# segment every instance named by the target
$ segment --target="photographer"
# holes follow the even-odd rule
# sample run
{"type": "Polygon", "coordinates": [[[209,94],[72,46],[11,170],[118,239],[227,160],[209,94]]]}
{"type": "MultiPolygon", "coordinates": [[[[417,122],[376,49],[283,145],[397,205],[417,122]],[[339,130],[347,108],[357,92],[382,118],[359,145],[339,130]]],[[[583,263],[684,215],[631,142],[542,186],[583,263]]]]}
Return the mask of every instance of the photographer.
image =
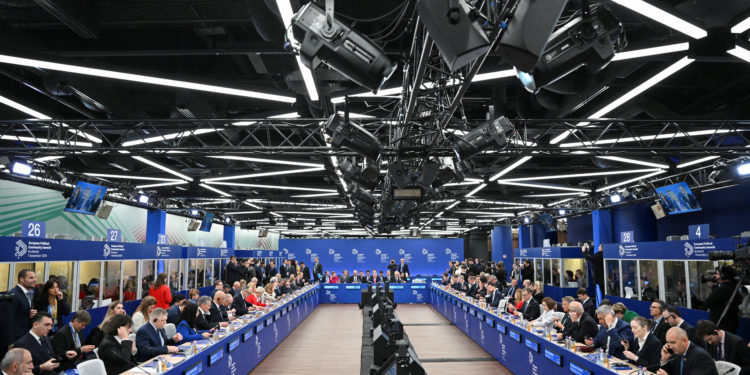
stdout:
{"type": "Polygon", "coordinates": [[[738,291],[729,304],[725,315],[721,318],[724,311],[727,306],[727,301],[730,301],[737,285],[735,278],[735,270],[730,266],[725,265],[716,269],[714,278],[719,285],[706,299],[705,304],[710,313],[710,320],[717,323],[719,329],[722,329],[732,333],[736,333],[739,325],[739,306],[741,303],[741,296],[738,291]]]}

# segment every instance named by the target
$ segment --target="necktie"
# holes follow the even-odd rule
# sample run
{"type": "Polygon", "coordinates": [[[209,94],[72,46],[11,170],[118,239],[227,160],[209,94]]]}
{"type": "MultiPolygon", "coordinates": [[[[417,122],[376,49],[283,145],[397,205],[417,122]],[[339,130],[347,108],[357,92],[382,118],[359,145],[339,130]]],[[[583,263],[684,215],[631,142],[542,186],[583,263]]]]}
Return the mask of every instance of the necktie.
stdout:
{"type": "Polygon", "coordinates": [[[723,345],[719,344],[718,346],[717,355],[717,360],[724,360],[723,345]]]}
{"type": "Polygon", "coordinates": [[[32,306],[33,293],[34,293],[33,291],[29,291],[27,292],[26,293],[28,299],[29,305],[30,306],[32,306]]]}
{"type": "Polygon", "coordinates": [[[159,330],[158,333],[160,338],[161,346],[164,346],[165,344],[165,338],[164,340],[165,334],[163,330],[159,330]]]}
{"type": "Polygon", "coordinates": [[[682,359],[681,357],[680,366],[680,375],[683,375],[683,368],[685,360],[684,356],[682,359]]]}
{"type": "Polygon", "coordinates": [[[74,344],[76,348],[80,348],[80,339],[77,333],[73,328],[72,325],[69,324],[71,329],[71,333],[73,337],[74,341],[74,344]]]}
{"type": "Polygon", "coordinates": [[[660,319],[656,321],[653,327],[651,328],[650,333],[653,333],[658,325],[659,325],[659,323],[661,319],[660,317],[660,319]]]}

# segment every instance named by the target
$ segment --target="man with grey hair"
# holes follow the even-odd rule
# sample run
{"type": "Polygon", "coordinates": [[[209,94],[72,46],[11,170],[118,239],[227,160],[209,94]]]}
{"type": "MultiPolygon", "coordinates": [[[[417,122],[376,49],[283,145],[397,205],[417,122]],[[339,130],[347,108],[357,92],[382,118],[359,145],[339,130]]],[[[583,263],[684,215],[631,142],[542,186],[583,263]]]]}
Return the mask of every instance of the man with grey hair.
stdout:
{"type": "Polygon", "coordinates": [[[216,325],[209,322],[211,304],[212,302],[211,297],[207,296],[200,296],[197,301],[199,313],[196,320],[197,330],[201,331],[213,329],[216,325]]]}
{"type": "Polygon", "coordinates": [[[229,320],[222,308],[224,301],[225,293],[221,291],[217,291],[213,297],[213,302],[212,302],[209,310],[210,314],[208,318],[209,323],[213,323],[214,324],[222,322],[226,322],[229,320]]]}
{"type": "Polygon", "coordinates": [[[33,373],[33,362],[31,354],[28,350],[20,348],[15,348],[8,351],[0,363],[0,367],[4,375],[29,375],[33,373]]]}
{"type": "Polygon", "coordinates": [[[179,349],[174,345],[182,340],[182,334],[176,333],[173,337],[168,338],[164,329],[167,319],[167,311],[161,308],[156,308],[150,313],[149,317],[150,321],[139,329],[136,334],[136,346],[138,351],[137,358],[139,362],[146,361],[156,356],[164,354],[177,353],[179,349]]]}
{"type": "Polygon", "coordinates": [[[568,328],[558,335],[558,339],[562,339],[564,335],[571,337],[577,342],[583,343],[586,338],[595,336],[597,334],[598,330],[596,322],[590,316],[584,312],[583,305],[579,302],[573,301],[568,303],[568,312],[570,317],[571,323],[568,328]]]}
{"type": "Polygon", "coordinates": [[[629,324],[622,320],[617,318],[611,306],[607,305],[601,305],[596,311],[599,320],[600,326],[599,332],[593,340],[587,339],[585,343],[596,348],[604,348],[607,353],[619,359],[626,359],[624,353],[625,349],[621,342],[626,340],[629,346],[634,347],[636,344],[633,333],[629,324]]]}
{"type": "Polygon", "coordinates": [[[236,316],[242,316],[246,314],[250,311],[255,311],[254,307],[251,305],[248,306],[247,302],[244,300],[250,295],[249,289],[251,288],[247,285],[241,289],[241,294],[234,297],[231,307],[235,310],[236,316]]]}
{"type": "Polygon", "coordinates": [[[233,302],[233,296],[228,294],[227,293],[224,297],[223,306],[223,310],[227,312],[227,317],[231,316],[228,320],[233,320],[236,315],[236,310],[231,307],[231,306],[233,302]]]}
{"type": "Polygon", "coordinates": [[[541,312],[539,302],[533,298],[533,292],[531,288],[524,288],[522,294],[523,304],[520,311],[513,311],[512,313],[517,316],[522,317],[526,320],[529,321],[536,319],[541,315],[541,312]]]}

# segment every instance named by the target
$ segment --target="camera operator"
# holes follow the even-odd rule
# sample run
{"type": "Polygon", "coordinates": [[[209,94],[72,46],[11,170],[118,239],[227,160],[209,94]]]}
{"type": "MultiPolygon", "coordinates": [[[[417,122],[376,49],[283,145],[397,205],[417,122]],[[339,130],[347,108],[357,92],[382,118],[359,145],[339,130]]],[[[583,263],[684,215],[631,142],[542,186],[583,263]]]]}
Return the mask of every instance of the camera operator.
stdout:
{"type": "Polygon", "coordinates": [[[716,269],[714,278],[719,285],[706,299],[705,304],[710,313],[710,320],[718,324],[718,328],[732,333],[736,333],[739,325],[739,306],[741,302],[741,296],[739,292],[735,293],[734,297],[729,304],[725,315],[721,318],[727,305],[727,301],[730,301],[737,285],[735,278],[735,270],[730,266],[725,265],[716,269]]]}

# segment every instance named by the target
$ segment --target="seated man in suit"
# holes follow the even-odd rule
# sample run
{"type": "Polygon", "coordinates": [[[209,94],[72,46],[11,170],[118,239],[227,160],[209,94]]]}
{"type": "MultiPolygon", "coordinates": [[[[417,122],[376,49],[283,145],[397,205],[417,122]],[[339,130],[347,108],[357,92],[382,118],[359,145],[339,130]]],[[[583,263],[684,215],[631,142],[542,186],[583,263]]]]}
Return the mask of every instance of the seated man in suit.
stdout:
{"type": "Polygon", "coordinates": [[[558,338],[561,339],[566,336],[571,337],[577,342],[582,343],[584,342],[586,338],[594,337],[598,332],[598,328],[596,322],[585,312],[581,303],[573,300],[568,306],[571,323],[568,330],[566,330],[558,334],[558,338]]]}
{"type": "Polygon", "coordinates": [[[714,361],[708,353],[702,348],[690,342],[686,333],[682,328],[676,327],[672,327],[667,332],[666,339],[666,343],[661,350],[661,368],[657,371],[657,375],[719,375],[714,361]]]}
{"type": "Polygon", "coordinates": [[[174,345],[182,340],[182,335],[177,333],[171,338],[166,337],[166,333],[164,329],[167,319],[167,311],[161,308],[156,308],[151,313],[149,317],[150,321],[139,329],[136,334],[137,359],[141,362],[146,361],[161,354],[178,353],[178,348],[174,345]]]}
{"type": "Polygon", "coordinates": [[[130,338],[132,323],[131,318],[125,314],[121,314],[111,318],[104,328],[105,337],[101,342],[98,351],[98,356],[104,363],[108,375],[112,375],[119,374],[133,368],[137,364],[134,353],[136,350],[136,345],[130,338]]]}
{"type": "Polygon", "coordinates": [[[248,307],[248,305],[245,300],[249,295],[249,286],[245,285],[241,290],[240,295],[234,297],[231,307],[234,309],[237,316],[242,316],[246,314],[250,311],[256,310],[252,306],[248,307]]]}
{"type": "Polygon", "coordinates": [[[745,340],[735,334],[719,329],[715,323],[709,320],[701,320],[697,322],[696,331],[696,339],[703,339],[708,346],[708,353],[717,361],[726,361],[737,365],[741,367],[741,374],[750,374],[750,351],[745,340]]]}
{"type": "Polygon", "coordinates": [[[685,331],[688,336],[688,339],[692,341],[696,338],[695,332],[696,332],[695,328],[681,318],[681,313],[675,306],[669,305],[664,311],[663,315],[667,323],[672,327],[677,327],[681,328],[685,331]]]}
{"type": "Polygon", "coordinates": [[[487,284],[486,288],[487,288],[487,296],[477,296],[481,299],[479,300],[484,299],[489,306],[496,308],[498,307],[499,303],[502,299],[502,295],[493,284],[487,284]]]}
{"type": "Polygon", "coordinates": [[[637,316],[632,319],[630,323],[635,339],[636,347],[631,347],[627,341],[623,340],[622,343],[625,350],[623,354],[627,358],[630,363],[640,367],[644,367],[649,371],[654,372],[658,370],[660,363],[660,352],[662,344],[657,337],[649,332],[647,320],[643,317],[637,316]]]}
{"type": "Polygon", "coordinates": [[[179,317],[182,311],[184,306],[188,301],[183,294],[178,293],[174,296],[172,301],[173,305],[167,310],[168,314],[168,322],[176,325],[179,324],[179,317]]]}
{"type": "Polygon", "coordinates": [[[531,288],[527,288],[522,291],[523,304],[520,311],[515,310],[511,304],[510,310],[512,314],[521,317],[525,320],[530,321],[536,319],[541,315],[540,303],[533,298],[533,292],[531,288]]]}
{"type": "Polygon", "coordinates": [[[72,319],[68,324],[57,331],[51,340],[54,352],[57,356],[63,359],[59,369],[60,371],[74,368],[77,362],[83,360],[87,353],[91,353],[94,349],[94,345],[82,345],[83,339],[80,334],[91,321],[91,316],[87,311],[82,310],[75,313],[72,319]],[[77,354],[74,358],[66,358],[65,353],[72,350],[77,354]]]}
{"type": "Polygon", "coordinates": [[[553,325],[555,329],[559,332],[564,332],[569,328],[572,323],[569,312],[569,306],[571,302],[574,302],[574,298],[570,296],[566,296],[562,298],[562,312],[565,314],[560,318],[556,317],[558,316],[553,317],[553,325]]]}
{"type": "MultiPolygon", "coordinates": [[[[60,358],[56,358],[51,342],[48,336],[53,324],[51,316],[45,312],[38,312],[32,319],[32,329],[14,343],[14,348],[22,348],[28,350],[31,354],[34,366],[33,371],[34,375],[49,375],[56,374],[56,370],[60,365],[60,358]]],[[[65,353],[66,358],[74,358],[78,354],[72,350],[65,353]]]]}
{"type": "Polygon", "coordinates": [[[208,320],[209,323],[229,322],[229,320],[223,307],[225,296],[224,292],[219,291],[214,294],[212,303],[209,310],[210,314],[208,320]]]}
{"type": "Polygon", "coordinates": [[[586,313],[588,314],[595,320],[597,319],[596,308],[594,301],[588,296],[588,291],[584,288],[579,288],[577,291],[577,295],[579,300],[582,304],[586,313]]]}
{"type": "Polygon", "coordinates": [[[666,333],[670,327],[670,326],[665,317],[664,318],[664,313],[666,309],[666,305],[664,301],[658,299],[653,301],[650,306],[650,313],[653,319],[654,323],[649,332],[661,341],[663,345],[666,341],[666,333]]]}
{"type": "Polygon", "coordinates": [[[400,273],[401,272],[395,271],[393,274],[393,275],[390,280],[390,283],[402,283],[406,282],[405,279],[403,279],[400,273]]]}
{"type": "Polygon", "coordinates": [[[3,358],[0,368],[5,375],[24,375],[32,373],[33,361],[31,354],[28,350],[20,348],[15,348],[8,351],[3,358]]]}
{"type": "MultiPolygon", "coordinates": [[[[210,320],[211,312],[211,308],[213,303],[211,297],[207,296],[202,296],[198,298],[199,314],[196,321],[197,325],[196,329],[201,331],[205,330],[209,330],[212,328],[216,327],[216,323],[212,323],[210,320]]],[[[224,327],[229,324],[225,322],[220,322],[221,326],[224,327]]]]}
{"type": "Polygon", "coordinates": [[[610,305],[601,305],[596,311],[599,320],[600,328],[598,333],[594,339],[587,339],[584,343],[595,348],[603,348],[608,351],[608,354],[621,359],[625,359],[623,341],[627,341],[629,346],[635,347],[633,332],[628,324],[616,316],[613,309],[610,305]]]}

